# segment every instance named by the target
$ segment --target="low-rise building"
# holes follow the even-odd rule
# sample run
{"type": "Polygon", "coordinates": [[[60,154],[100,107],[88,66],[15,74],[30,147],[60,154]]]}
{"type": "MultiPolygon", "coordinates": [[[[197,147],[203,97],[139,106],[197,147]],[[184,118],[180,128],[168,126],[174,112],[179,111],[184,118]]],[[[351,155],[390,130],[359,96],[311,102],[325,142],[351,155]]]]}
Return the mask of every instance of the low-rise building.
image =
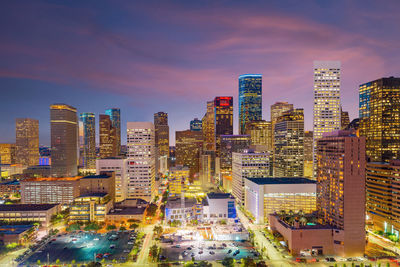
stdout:
{"type": "Polygon", "coordinates": [[[230,194],[226,193],[209,193],[203,201],[203,222],[216,223],[222,220],[235,219],[236,217],[235,201],[234,197],[230,194]]]}
{"type": "Polygon", "coordinates": [[[116,157],[111,158],[99,159],[96,160],[96,173],[98,176],[101,172],[108,171],[113,171],[115,174],[115,201],[120,202],[127,198],[128,177],[127,168],[127,159],[116,157]]]}
{"type": "Polygon", "coordinates": [[[122,224],[129,223],[130,220],[142,221],[147,207],[148,206],[148,202],[142,199],[126,199],[123,201],[115,204],[113,208],[107,213],[106,217],[106,221],[113,224],[118,223],[122,224]]]}
{"type": "Polygon", "coordinates": [[[301,211],[305,213],[310,213],[316,210],[316,182],[310,179],[294,177],[295,178],[286,178],[269,177],[267,178],[249,178],[245,179],[245,209],[249,211],[254,217],[257,223],[265,223],[268,219],[268,215],[273,213],[282,211],[289,212],[289,211],[296,212],[301,211]]]}
{"type": "Polygon", "coordinates": [[[15,222],[38,222],[44,227],[49,227],[50,223],[51,216],[59,211],[59,205],[55,204],[12,204],[8,205],[0,205],[0,221],[15,222]]]}
{"type": "Polygon", "coordinates": [[[36,227],[33,225],[0,225],[0,241],[5,245],[13,243],[16,243],[22,245],[31,240],[34,235],[36,232],[36,227]]]}
{"type": "Polygon", "coordinates": [[[9,196],[20,193],[20,182],[17,180],[10,180],[12,181],[8,181],[0,183],[0,196],[2,197],[9,196]]]}
{"type": "Polygon", "coordinates": [[[167,202],[165,212],[165,217],[168,223],[169,222],[176,221],[180,221],[181,223],[188,222],[191,220],[196,219],[194,215],[196,215],[194,211],[197,206],[197,202],[196,199],[185,198],[183,201],[181,198],[170,198],[167,202]]]}
{"type": "Polygon", "coordinates": [[[70,211],[69,220],[72,222],[104,222],[106,219],[106,215],[111,208],[112,204],[111,197],[106,193],[91,193],[86,195],[82,195],[76,198],[70,207],[70,211]]]}
{"type": "Polygon", "coordinates": [[[98,175],[92,175],[86,176],[80,179],[80,195],[89,195],[93,193],[107,193],[114,203],[115,199],[115,173],[113,172],[102,172],[98,175]]]}

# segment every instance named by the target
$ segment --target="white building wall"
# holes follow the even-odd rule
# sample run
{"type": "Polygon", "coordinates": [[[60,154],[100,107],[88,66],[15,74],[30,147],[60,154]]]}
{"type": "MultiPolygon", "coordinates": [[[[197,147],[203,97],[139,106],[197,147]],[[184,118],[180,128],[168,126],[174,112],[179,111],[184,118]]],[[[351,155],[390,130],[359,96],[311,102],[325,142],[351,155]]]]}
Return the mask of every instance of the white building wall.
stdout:
{"type": "Polygon", "coordinates": [[[128,183],[127,168],[127,159],[112,158],[107,159],[96,159],[96,174],[99,175],[101,171],[113,171],[115,174],[115,178],[116,202],[121,202],[127,198],[127,187],[128,183]]]}

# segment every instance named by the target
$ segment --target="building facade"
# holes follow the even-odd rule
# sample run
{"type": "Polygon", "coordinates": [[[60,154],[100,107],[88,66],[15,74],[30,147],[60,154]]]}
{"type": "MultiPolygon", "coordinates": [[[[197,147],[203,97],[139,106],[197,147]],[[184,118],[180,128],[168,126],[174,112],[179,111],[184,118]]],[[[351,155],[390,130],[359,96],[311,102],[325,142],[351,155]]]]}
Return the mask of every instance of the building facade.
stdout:
{"type": "Polygon", "coordinates": [[[120,109],[116,108],[112,108],[110,109],[106,109],[104,113],[110,117],[112,127],[115,129],[115,143],[116,155],[119,155],[121,152],[121,116],[120,109]]]}
{"type": "Polygon", "coordinates": [[[220,170],[222,176],[232,176],[232,152],[240,152],[249,149],[251,142],[249,135],[220,135],[221,142],[220,155],[220,170]]]}
{"type": "Polygon", "coordinates": [[[78,159],[77,161],[78,137],[78,126],[76,109],[74,107],[64,104],[55,104],[50,106],[51,132],[51,171],[53,177],[73,177],[77,175],[77,167],[78,159]]]}
{"type": "Polygon", "coordinates": [[[113,126],[112,121],[110,116],[105,114],[100,114],[99,117],[99,129],[100,151],[100,158],[104,158],[115,157],[120,153],[118,153],[117,138],[117,129],[113,126]]]}
{"type": "Polygon", "coordinates": [[[220,150],[220,135],[233,135],[233,97],[227,96],[221,96],[219,97],[215,97],[214,102],[214,128],[214,139],[217,156],[219,156],[218,153],[220,150]]]}
{"type": "Polygon", "coordinates": [[[273,138],[272,123],[269,121],[262,120],[258,121],[252,121],[247,124],[246,129],[246,135],[250,135],[251,141],[251,145],[260,146],[264,146],[266,150],[272,152],[273,150],[273,144],[272,142],[273,138]]]}
{"type": "Polygon", "coordinates": [[[207,103],[207,107],[206,114],[203,116],[202,121],[202,127],[204,146],[204,150],[215,150],[215,136],[214,138],[215,130],[215,118],[214,105],[214,101],[208,101],[207,103]]]}
{"type": "Polygon", "coordinates": [[[239,76],[239,134],[246,134],[246,124],[250,121],[262,120],[262,75],[258,74],[246,74],[239,76]]]}
{"type": "Polygon", "coordinates": [[[245,194],[244,190],[246,178],[252,178],[269,177],[270,172],[269,159],[269,153],[256,153],[250,150],[245,151],[241,152],[232,152],[232,193],[236,200],[238,204],[244,206],[245,200],[245,194]]]}
{"type": "Polygon", "coordinates": [[[168,114],[164,112],[159,112],[154,114],[155,139],[155,144],[157,155],[160,158],[164,156],[166,156],[168,160],[169,158],[169,131],[168,118],[168,114]]]}
{"type": "Polygon", "coordinates": [[[151,201],[156,195],[155,180],[155,142],[154,138],[155,134],[154,124],[150,122],[127,122],[127,140],[128,150],[127,154],[128,168],[128,189],[127,194],[128,198],[141,198],[147,201],[151,201]]]}
{"type": "Polygon", "coordinates": [[[193,131],[202,131],[202,121],[197,118],[194,118],[194,119],[190,121],[190,130],[193,131]]]}
{"type": "Polygon", "coordinates": [[[39,164],[39,121],[34,119],[26,118],[17,118],[16,121],[16,159],[16,163],[25,166],[31,166],[39,164]]]}
{"type": "Polygon", "coordinates": [[[274,133],[274,159],[273,170],[274,176],[281,177],[304,177],[304,113],[303,109],[294,109],[282,113],[275,124],[274,133]]]}
{"type": "Polygon", "coordinates": [[[80,140],[81,154],[81,158],[80,162],[85,169],[95,169],[96,165],[96,145],[95,122],[95,117],[94,113],[80,113],[80,130],[79,128],[80,136],[80,140]]]}
{"type": "Polygon", "coordinates": [[[314,61],[314,96],[313,119],[314,157],[313,155],[314,169],[314,174],[316,170],[316,141],[322,137],[324,133],[328,133],[337,130],[341,129],[340,87],[341,85],[341,63],[338,61],[314,61]]]}
{"type": "Polygon", "coordinates": [[[16,151],[16,147],[15,144],[0,143],[0,164],[15,164],[16,151]]]}
{"type": "Polygon", "coordinates": [[[111,199],[107,193],[93,193],[89,194],[85,194],[78,197],[73,202],[70,207],[70,211],[69,220],[71,222],[105,222],[107,214],[111,208],[113,203],[111,199]]]}
{"type": "Polygon", "coordinates": [[[304,177],[309,178],[313,178],[313,132],[311,131],[304,131],[304,177]]]}
{"type": "Polygon", "coordinates": [[[189,181],[190,173],[190,171],[188,167],[180,166],[175,166],[177,167],[173,167],[170,169],[169,180],[169,196],[175,197],[179,197],[184,190],[185,187],[185,183],[189,181]]]}
{"type": "Polygon", "coordinates": [[[115,202],[121,202],[127,198],[128,184],[128,168],[127,159],[121,158],[108,158],[106,159],[100,159],[96,160],[96,173],[98,176],[102,172],[114,172],[115,178],[115,202]]]}
{"type": "Polygon", "coordinates": [[[400,109],[400,78],[388,77],[390,78],[383,78],[360,85],[359,94],[359,116],[360,122],[359,127],[360,135],[366,137],[366,149],[367,157],[373,162],[388,162],[391,160],[400,158],[400,116],[397,114],[400,109]]]}
{"type": "Polygon", "coordinates": [[[192,177],[199,172],[200,161],[200,157],[203,145],[203,136],[201,131],[195,131],[188,130],[184,131],[176,131],[175,138],[176,136],[176,140],[175,144],[176,148],[175,154],[176,158],[176,165],[180,165],[189,167],[190,171],[190,176],[192,177]]]}
{"type": "Polygon", "coordinates": [[[24,222],[29,223],[37,222],[41,224],[41,226],[45,227],[49,227],[51,223],[51,219],[52,215],[56,214],[60,209],[59,204],[33,204],[35,205],[29,204],[5,204],[0,206],[0,221],[4,221],[12,223],[20,223],[24,222]]]}

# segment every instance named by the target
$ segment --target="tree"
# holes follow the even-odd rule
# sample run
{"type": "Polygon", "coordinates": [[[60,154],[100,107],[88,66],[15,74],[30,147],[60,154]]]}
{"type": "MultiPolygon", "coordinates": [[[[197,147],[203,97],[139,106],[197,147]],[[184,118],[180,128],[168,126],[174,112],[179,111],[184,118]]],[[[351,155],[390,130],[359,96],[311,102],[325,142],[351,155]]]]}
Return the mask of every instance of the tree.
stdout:
{"type": "Polygon", "coordinates": [[[60,259],[56,259],[56,264],[59,264],[60,263],[60,259]]]}
{"type": "Polygon", "coordinates": [[[153,245],[152,247],[151,245],[149,252],[150,256],[153,260],[157,259],[158,255],[158,250],[159,252],[157,245],[153,245]]]}
{"type": "Polygon", "coordinates": [[[208,261],[203,261],[199,262],[197,266],[202,267],[212,267],[212,264],[207,262],[208,261]]]}
{"type": "Polygon", "coordinates": [[[139,227],[139,225],[135,223],[134,223],[130,225],[129,228],[135,230],[139,227]]]}
{"type": "Polygon", "coordinates": [[[73,265],[77,262],[76,261],[74,258],[71,262],[72,266],[73,265]]]}
{"type": "Polygon", "coordinates": [[[118,229],[121,231],[125,231],[126,229],[126,227],[122,226],[118,229]]]}
{"type": "Polygon", "coordinates": [[[107,225],[106,230],[110,231],[111,230],[115,230],[117,227],[113,224],[109,225],[107,225]]]}
{"type": "Polygon", "coordinates": [[[150,203],[147,208],[147,215],[152,216],[154,216],[157,210],[158,206],[152,203],[150,203]]]}
{"type": "Polygon", "coordinates": [[[158,237],[162,234],[163,230],[162,226],[157,226],[159,225],[155,226],[154,225],[153,232],[157,235],[155,236],[159,236],[158,237]]]}
{"type": "Polygon", "coordinates": [[[91,262],[87,264],[86,267],[100,267],[103,265],[101,263],[97,262],[91,262]]]}
{"type": "Polygon", "coordinates": [[[234,262],[233,258],[229,257],[227,257],[222,260],[222,265],[226,267],[232,267],[234,266],[234,262]]]}
{"type": "Polygon", "coordinates": [[[245,257],[247,258],[243,258],[242,261],[242,266],[245,267],[249,266],[250,267],[256,267],[256,265],[253,259],[249,257],[245,257]]]}
{"type": "Polygon", "coordinates": [[[306,217],[305,216],[301,216],[303,217],[300,217],[299,221],[301,225],[306,225],[308,221],[306,217]]]}

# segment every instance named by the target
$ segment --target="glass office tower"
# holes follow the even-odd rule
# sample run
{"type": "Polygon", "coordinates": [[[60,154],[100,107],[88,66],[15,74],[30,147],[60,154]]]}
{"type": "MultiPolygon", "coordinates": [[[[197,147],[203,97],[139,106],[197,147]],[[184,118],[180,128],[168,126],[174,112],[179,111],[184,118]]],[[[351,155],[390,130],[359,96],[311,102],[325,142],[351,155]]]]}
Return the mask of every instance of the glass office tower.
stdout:
{"type": "Polygon", "coordinates": [[[247,74],[239,76],[239,134],[245,134],[246,130],[246,123],[252,121],[258,120],[262,120],[262,75],[258,74],[247,74]]]}

